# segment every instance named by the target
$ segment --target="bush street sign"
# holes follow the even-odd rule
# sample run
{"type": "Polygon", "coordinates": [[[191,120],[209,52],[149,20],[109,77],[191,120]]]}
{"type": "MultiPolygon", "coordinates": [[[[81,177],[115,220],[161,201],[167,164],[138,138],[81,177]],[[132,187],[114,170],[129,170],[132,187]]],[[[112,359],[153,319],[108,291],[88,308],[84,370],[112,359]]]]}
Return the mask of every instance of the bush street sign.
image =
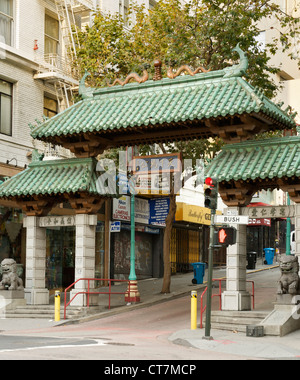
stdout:
{"type": "Polygon", "coordinates": [[[216,215],[215,218],[215,223],[218,224],[248,224],[249,222],[249,216],[243,216],[239,215],[233,216],[220,215],[216,215]]]}

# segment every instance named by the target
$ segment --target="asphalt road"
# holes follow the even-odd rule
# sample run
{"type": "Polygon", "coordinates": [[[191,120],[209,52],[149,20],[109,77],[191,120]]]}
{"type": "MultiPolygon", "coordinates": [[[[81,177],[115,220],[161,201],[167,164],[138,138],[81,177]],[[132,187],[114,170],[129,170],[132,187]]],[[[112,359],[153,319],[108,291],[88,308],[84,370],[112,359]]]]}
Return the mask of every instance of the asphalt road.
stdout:
{"type": "MultiPolygon", "coordinates": [[[[188,345],[172,343],[168,338],[178,330],[190,329],[190,295],[182,297],[163,303],[84,323],[46,328],[34,328],[22,330],[22,322],[19,329],[0,332],[0,360],[100,360],[105,361],[120,360],[133,361],[150,360],[154,361],[163,360],[185,360],[191,364],[201,360],[215,359],[215,354],[210,351],[192,347],[188,345]]],[[[267,304],[269,305],[275,295],[276,283],[278,276],[278,271],[268,271],[251,275],[251,279],[255,278],[256,288],[264,288],[264,292],[270,293],[269,297],[261,296],[257,293],[257,308],[263,310],[267,304]]],[[[245,356],[234,355],[226,353],[219,353],[218,359],[228,360],[233,359],[252,359],[245,356]]],[[[104,366],[109,362],[101,362],[104,366]]]]}
{"type": "MultiPolygon", "coordinates": [[[[168,337],[179,329],[188,329],[190,325],[190,297],[188,296],[157,305],[82,324],[22,331],[8,331],[0,334],[0,360],[28,360],[144,360],[183,360],[196,361],[200,359],[212,359],[212,353],[185,346],[174,344],[168,340],[168,337]]],[[[223,359],[232,359],[237,357],[224,354],[223,359]]]]}

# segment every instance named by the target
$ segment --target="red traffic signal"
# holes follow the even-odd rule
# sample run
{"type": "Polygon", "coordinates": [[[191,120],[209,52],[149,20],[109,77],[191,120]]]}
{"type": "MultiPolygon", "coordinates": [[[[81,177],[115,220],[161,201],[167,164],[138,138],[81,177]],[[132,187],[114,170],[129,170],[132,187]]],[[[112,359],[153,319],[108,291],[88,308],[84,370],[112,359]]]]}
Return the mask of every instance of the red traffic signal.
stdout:
{"type": "Polygon", "coordinates": [[[216,182],[214,178],[208,177],[205,179],[205,184],[209,186],[215,186],[216,184],[216,182]]]}
{"type": "Polygon", "coordinates": [[[218,183],[216,178],[211,177],[207,177],[205,180],[205,184],[207,187],[204,191],[204,198],[205,196],[204,202],[204,206],[211,209],[217,209],[218,189],[218,183]]]}
{"type": "Polygon", "coordinates": [[[217,236],[218,244],[221,245],[232,245],[236,243],[236,229],[232,227],[223,227],[221,228],[217,228],[217,236]]]}

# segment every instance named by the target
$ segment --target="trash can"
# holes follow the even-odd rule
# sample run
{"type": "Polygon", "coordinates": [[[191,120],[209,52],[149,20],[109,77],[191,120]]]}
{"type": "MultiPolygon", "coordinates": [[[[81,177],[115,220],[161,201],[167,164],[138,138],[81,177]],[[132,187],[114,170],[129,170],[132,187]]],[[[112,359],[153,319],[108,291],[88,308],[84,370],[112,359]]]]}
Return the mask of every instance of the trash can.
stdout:
{"type": "Polygon", "coordinates": [[[203,284],[203,280],[205,273],[205,263],[197,262],[199,263],[192,263],[191,265],[193,266],[194,272],[194,277],[192,281],[193,284],[203,284]]]}
{"type": "Polygon", "coordinates": [[[274,248],[264,248],[265,258],[264,264],[268,265],[272,265],[273,263],[274,258],[275,250],[274,248]]]}
{"type": "Polygon", "coordinates": [[[248,252],[247,255],[247,260],[248,262],[247,269],[256,269],[257,255],[257,253],[252,251],[253,252],[248,252]]]}

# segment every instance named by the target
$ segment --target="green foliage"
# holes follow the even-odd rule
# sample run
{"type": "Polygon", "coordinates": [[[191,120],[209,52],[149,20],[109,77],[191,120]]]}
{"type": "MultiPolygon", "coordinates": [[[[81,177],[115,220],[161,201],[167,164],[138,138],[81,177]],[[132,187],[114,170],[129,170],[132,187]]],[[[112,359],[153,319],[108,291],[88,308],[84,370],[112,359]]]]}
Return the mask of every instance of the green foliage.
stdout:
{"type": "Polygon", "coordinates": [[[221,69],[233,63],[232,59],[237,59],[238,55],[231,52],[238,42],[241,48],[248,53],[249,67],[247,80],[255,86],[262,88],[267,96],[271,97],[275,94],[277,87],[269,75],[276,73],[279,69],[269,65],[270,54],[275,54],[278,49],[289,50],[299,33],[299,19],[285,13],[273,1],[261,0],[242,1],[230,0],[226,1],[220,0],[190,0],[183,5],[180,0],[160,0],[155,8],[149,11],[143,5],[131,4],[126,20],[130,20],[127,26],[121,16],[117,14],[107,14],[97,11],[94,16],[94,23],[84,31],[79,33],[80,43],[77,64],[83,74],[86,68],[92,75],[90,84],[100,86],[106,86],[108,82],[117,77],[124,78],[133,71],[141,72],[143,63],[152,63],[157,57],[163,61],[165,71],[170,64],[178,66],[188,64],[196,69],[200,65],[213,70],[221,69]],[[267,22],[272,17],[276,22],[277,31],[272,41],[267,44],[267,50],[263,51],[259,46],[256,39],[261,31],[258,25],[267,22]]]}
{"type": "MultiPolygon", "coordinates": [[[[117,78],[124,79],[131,72],[142,73],[142,68],[145,63],[150,64],[150,79],[154,72],[154,60],[158,58],[162,60],[164,74],[171,64],[175,68],[188,63],[194,70],[200,66],[217,71],[238,62],[238,54],[231,51],[239,42],[241,49],[248,53],[249,65],[246,79],[254,86],[261,88],[267,97],[273,97],[278,89],[270,75],[278,72],[279,68],[270,65],[270,56],[280,50],[289,50],[299,34],[299,19],[284,13],[278,5],[272,1],[266,0],[190,0],[183,3],[179,0],[159,0],[158,5],[149,11],[144,6],[131,2],[126,19],[130,21],[125,25],[124,19],[118,14],[104,14],[99,11],[95,12],[93,25],[79,33],[80,45],[77,52],[78,58],[75,64],[82,74],[87,70],[93,75],[87,79],[90,86],[105,86],[117,78]],[[259,24],[274,30],[274,38],[263,51],[256,41],[261,31],[259,24]],[[270,24],[270,19],[275,20],[270,24]]],[[[168,150],[181,149],[194,157],[197,150],[197,158],[201,158],[204,152],[211,156],[214,152],[209,141],[204,140],[193,143],[193,148],[188,143],[170,144],[168,150]]],[[[143,151],[149,149],[144,146],[143,151]]]]}

